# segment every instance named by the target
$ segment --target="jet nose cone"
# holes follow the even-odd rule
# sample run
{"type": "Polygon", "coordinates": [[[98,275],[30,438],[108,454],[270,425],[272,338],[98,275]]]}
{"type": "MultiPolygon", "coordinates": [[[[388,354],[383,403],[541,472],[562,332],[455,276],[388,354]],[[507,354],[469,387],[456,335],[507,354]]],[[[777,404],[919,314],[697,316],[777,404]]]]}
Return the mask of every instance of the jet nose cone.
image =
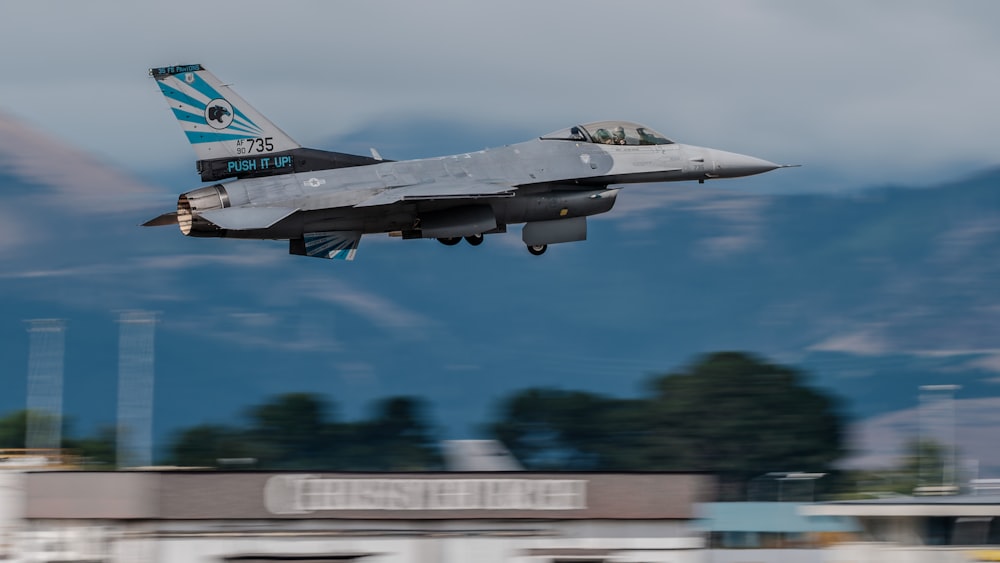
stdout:
{"type": "Polygon", "coordinates": [[[736,177],[747,176],[767,172],[781,167],[782,166],[759,158],[740,154],[721,151],[713,151],[716,173],[722,177],[736,177]]]}

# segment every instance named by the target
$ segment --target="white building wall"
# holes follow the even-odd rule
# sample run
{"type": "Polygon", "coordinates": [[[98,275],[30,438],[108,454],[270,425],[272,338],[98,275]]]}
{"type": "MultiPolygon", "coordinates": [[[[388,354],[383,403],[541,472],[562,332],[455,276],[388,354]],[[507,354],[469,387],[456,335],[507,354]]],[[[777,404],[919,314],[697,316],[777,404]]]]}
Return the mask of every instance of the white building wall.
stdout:
{"type": "MultiPolygon", "coordinates": [[[[83,559],[119,563],[221,563],[226,556],[253,554],[296,554],[303,555],[370,554],[361,560],[366,563],[547,563],[556,558],[556,553],[584,549],[608,552],[608,559],[619,563],[706,563],[702,539],[697,537],[631,536],[634,531],[627,522],[606,522],[604,526],[589,522],[531,522],[527,533],[520,522],[478,524],[468,521],[433,523],[429,526],[391,529],[359,528],[349,525],[339,529],[335,523],[297,522],[237,522],[215,521],[178,523],[126,522],[35,521],[22,535],[20,545],[24,562],[83,559]],[[579,535],[584,531],[599,532],[602,536],[579,535]],[[575,529],[574,524],[582,524],[585,530],[575,529]]],[[[640,521],[638,529],[649,527],[640,521]]]]}
{"type": "MultiPolygon", "coordinates": [[[[539,563],[553,561],[555,555],[532,555],[533,549],[564,550],[582,547],[580,542],[558,542],[521,538],[422,537],[418,538],[314,539],[308,540],[276,539],[209,539],[159,540],[154,561],[161,563],[219,563],[226,556],[255,553],[262,554],[372,554],[360,560],[366,563],[466,563],[472,561],[479,563],[539,563]]],[[[703,550],[680,548],[627,547],[619,542],[611,540],[606,542],[590,542],[590,549],[604,549],[614,552],[607,558],[620,563],[704,563],[706,559],[703,550]]]]}
{"type": "Polygon", "coordinates": [[[20,472],[8,470],[0,470],[0,560],[12,558],[14,553],[17,533],[21,525],[24,509],[24,475],[20,472]]]}
{"type": "Polygon", "coordinates": [[[855,560],[828,560],[826,550],[820,549],[713,549],[706,550],[705,561],[713,563],[822,563],[836,561],[849,561],[853,563],[855,560]]]}
{"type": "Polygon", "coordinates": [[[839,544],[825,550],[825,561],[831,563],[847,562],[856,563],[967,563],[978,560],[973,553],[980,550],[973,548],[903,546],[891,543],[872,542],[839,544]]]}

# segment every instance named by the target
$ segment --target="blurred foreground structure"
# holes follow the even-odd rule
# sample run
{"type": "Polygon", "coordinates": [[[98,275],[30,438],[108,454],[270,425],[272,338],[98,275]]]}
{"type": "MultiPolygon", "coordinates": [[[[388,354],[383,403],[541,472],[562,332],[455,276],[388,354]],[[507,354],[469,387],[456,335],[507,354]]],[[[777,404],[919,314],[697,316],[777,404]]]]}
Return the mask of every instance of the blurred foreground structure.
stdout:
{"type": "Polygon", "coordinates": [[[703,535],[696,525],[696,505],[710,496],[715,481],[707,475],[680,474],[532,473],[527,472],[318,474],[293,472],[135,471],[103,472],[52,471],[3,474],[5,490],[23,491],[23,497],[9,506],[20,505],[23,514],[10,555],[14,561],[169,562],[361,561],[431,563],[474,561],[481,563],[517,561],[702,561],[703,535]]]}
{"type": "Polygon", "coordinates": [[[898,497],[821,503],[802,507],[802,514],[826,517],[837,516],[855,518],[861,526],[866,543],[843,543],[834,547],[830,557],[830,561],[894,561],[937,562],[1000,561],[1000,495],[963,494],[957,495],[898,497]]]}
{"type": "Polygon", "coordinates": [[[814,503],[770,502],[712,502],[717,482],[709,475],[658,473],[549,473],[508,471],[404,473],[351,473],[171,470],[99,472],[35,470],[20,459],[19,465],[0,460],[0,560],[22,563],[47,562],[129,563],[134,562],[323,562],[344,561],[438,563],[458,561],[536,563],[740,563],[766,561],[794,563],[858,561],[953,562],[998,560],[1000,549],[1000,497],[993,494],[910,497],[814,503]]]}

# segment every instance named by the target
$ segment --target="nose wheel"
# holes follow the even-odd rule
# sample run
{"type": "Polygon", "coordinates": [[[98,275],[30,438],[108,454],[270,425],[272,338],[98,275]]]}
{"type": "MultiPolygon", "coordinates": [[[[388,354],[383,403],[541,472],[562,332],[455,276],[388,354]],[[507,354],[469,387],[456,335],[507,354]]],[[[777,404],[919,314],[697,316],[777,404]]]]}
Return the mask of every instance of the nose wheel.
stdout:
{"type": "Polygon", "coordinates": [[[543,244],[544,245],[528,245],[527,248],[530,254],[537,256],[541,255],[545,253],[547,249],[547,245],[543,244]]]}
{"type": "Polygon", "coordinates": [[[483,243],[484,239],[484,234],[475,234],[477,235],[466,236],[465,238],[466,242],[472,246],[478,246],[483,243]]]}

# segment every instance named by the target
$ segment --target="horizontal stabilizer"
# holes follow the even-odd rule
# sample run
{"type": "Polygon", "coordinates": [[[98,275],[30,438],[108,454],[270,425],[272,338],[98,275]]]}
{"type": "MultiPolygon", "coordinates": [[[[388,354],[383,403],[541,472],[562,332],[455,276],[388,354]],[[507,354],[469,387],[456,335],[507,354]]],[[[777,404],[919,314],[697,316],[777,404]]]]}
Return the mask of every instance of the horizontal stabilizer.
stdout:
{"type": "Polygon", "coordinates": [[[358,231],[332,231],[328,232],[305,233],[300,241],[290,241],[290,252],[294,254],[338,260],[353,260],[355,256],[362,234],[358,231]]]}
{"type": "Polygon", "coordinates": [[[231,230],[243,230],[266,229],[292,214],[295,213],[296,209],[280,207],[241,207],[210,210],[201,212],[200,216],[221,228],[231,230]]]}
{"type": "Polygon", "coordinates": [[[435,182],[388,189],[354,206],[357,207],[368,207],[393,204],[402,201],[476,198],[487,197],[512,197],[516,187],[509,185],[467,181],[465,182],[435,182]]]}
{"type": "Polygon", "coordinates": [[[148,227],[172,225],[176,225],[178,215],[176,211],[165,213],[142,224],[141,226],[148,227]]]}

